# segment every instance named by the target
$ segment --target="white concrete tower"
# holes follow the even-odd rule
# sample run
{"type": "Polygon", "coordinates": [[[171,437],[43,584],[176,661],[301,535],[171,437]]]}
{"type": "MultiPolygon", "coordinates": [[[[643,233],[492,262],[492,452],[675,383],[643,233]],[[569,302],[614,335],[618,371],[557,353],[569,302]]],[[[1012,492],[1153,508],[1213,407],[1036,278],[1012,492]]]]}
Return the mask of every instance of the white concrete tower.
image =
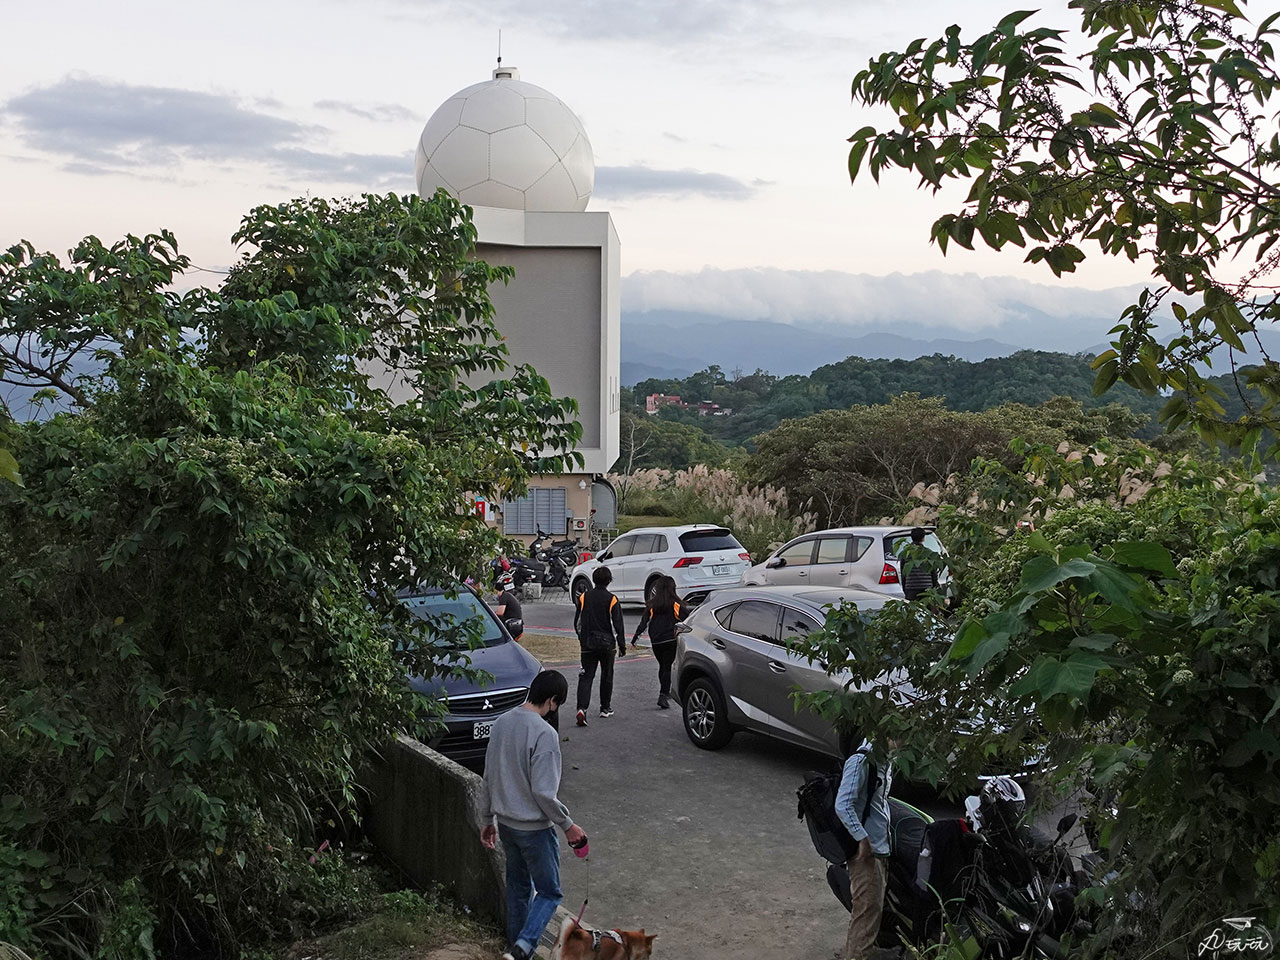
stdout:
{"type": "Polygon", "coordinates": [[[514,267],[512,283],[491,288],[496,324],[505,336],[513,361],[530,364],[549,380],[553,393],[578,400],[583,434],[578,450],[585,460],[582,473],[533,480],[530,498],[503,506],[500,521],[507,533],[522,537],[538,526],[547,533],[585,533],[573,522],[590,520],[594,481],[614,465],[619,453],[619,384],[620,248],[617,234],[608,212],[586,212],[594,183],[594,155],[582,122],[557,96],[519,78],[519,70],[499,64],[490,80],[464,88],[446,99],[427,121],[415,152],[418,193],[427,198],[441,187],[472,207],[480,257],[493,264],[514,267]]]}

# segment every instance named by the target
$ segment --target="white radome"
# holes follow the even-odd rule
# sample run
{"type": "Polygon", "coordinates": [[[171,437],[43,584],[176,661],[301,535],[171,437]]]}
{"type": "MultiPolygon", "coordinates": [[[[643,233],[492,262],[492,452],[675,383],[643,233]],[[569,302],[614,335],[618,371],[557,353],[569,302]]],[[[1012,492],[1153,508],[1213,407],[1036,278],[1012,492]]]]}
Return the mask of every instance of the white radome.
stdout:
{"type": "Polygon", "coordinates": [[[535,211],[583,211],[587,206],[593,189],[595,168],[591,144],[579,119],[561,100],[542,88],[520,80],[518,69],[499,67],[492,80],[469,86],[446,100],[429,119],[422,132],[416,152],[416,180],[420,197],[429,198],[441,186],[465,204],[535,211]]]}

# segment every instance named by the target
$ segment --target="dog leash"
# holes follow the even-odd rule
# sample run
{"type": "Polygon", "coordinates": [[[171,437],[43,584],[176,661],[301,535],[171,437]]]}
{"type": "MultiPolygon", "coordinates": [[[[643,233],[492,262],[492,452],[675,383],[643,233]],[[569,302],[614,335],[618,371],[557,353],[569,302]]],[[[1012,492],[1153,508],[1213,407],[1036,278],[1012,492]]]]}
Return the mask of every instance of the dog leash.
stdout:
{"type": "Polygon", "coordinates": [[[580,926],[580,921],[585,912],[586,907],[589,900],[590,884],[590,856],[584,858],[584,863],[586,867],[586,886],[583,904],[578,915],[575,919],[575,924],[580,926]]]}
{"type": "MultiPolygon", "coordinates": [[[[590,867],[589,869],[590,856],[582,859],[586,865],[586,894],[581,908],[577,916],[574,921],[575,926],[581,927],[580,922],[589,900],[590,884],[590,867]]],[[[558,931],[556,938],[552,945],[553,951],[559,943],[562,931],[558,931]]]]}

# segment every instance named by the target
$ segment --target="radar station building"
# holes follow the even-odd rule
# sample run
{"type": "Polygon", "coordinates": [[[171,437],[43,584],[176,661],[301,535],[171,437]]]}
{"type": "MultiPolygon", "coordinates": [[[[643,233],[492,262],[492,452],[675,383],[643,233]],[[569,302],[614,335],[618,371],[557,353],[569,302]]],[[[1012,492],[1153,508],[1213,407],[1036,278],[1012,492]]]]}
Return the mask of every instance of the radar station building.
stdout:
{"type": "Polygon", "coordinates": [[[620,252],[618,235],[608,212],[586,210],[594,184],[595,163],[590,141],[578,117],[555,94],[520,79],[518,69],[499,65],[489,80],[462,89],[444,101],[426,123],[416,149],[416,189],[425,199],[442,187],[472,208],[480,257],[492,264],[514,267],[513,280],[490,288],[496,325],[506,339],[512,361],[530,365],[549,381],[553,394],[577,399],[583,435],[577,450],[584,460],[580,473],[533,477],[527,497],[505,503],[476,505],[503,533],[528,542],[539,529],[556,536],[574,535],[586,545],[592,525],[606,530],[615,526],[616,498],[603,477],[619,456],[620,252]]]}

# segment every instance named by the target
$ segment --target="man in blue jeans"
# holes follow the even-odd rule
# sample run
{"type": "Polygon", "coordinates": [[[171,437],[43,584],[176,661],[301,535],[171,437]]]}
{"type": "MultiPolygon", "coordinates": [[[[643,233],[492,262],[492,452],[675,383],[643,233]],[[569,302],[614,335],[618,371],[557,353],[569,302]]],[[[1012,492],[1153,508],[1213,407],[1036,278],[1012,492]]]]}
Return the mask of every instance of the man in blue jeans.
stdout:
{"type": "Polygon", "coordinates": [[[534,955],[541,935],[562,898],[559,879],[559,841],[554,828],[559,827],[572,845],[586,838],[557,797],[561,774],[560,737],[545,718],[567,699],[568,683],[562,673],[553,670],[540,672],[532,682],[526,703],[500,717],[494,724],[486,754],[481,841],[492,850],[501,839],[506,860],[507,934],[510,947],[502,960],[527,960],[534,955]]]}

